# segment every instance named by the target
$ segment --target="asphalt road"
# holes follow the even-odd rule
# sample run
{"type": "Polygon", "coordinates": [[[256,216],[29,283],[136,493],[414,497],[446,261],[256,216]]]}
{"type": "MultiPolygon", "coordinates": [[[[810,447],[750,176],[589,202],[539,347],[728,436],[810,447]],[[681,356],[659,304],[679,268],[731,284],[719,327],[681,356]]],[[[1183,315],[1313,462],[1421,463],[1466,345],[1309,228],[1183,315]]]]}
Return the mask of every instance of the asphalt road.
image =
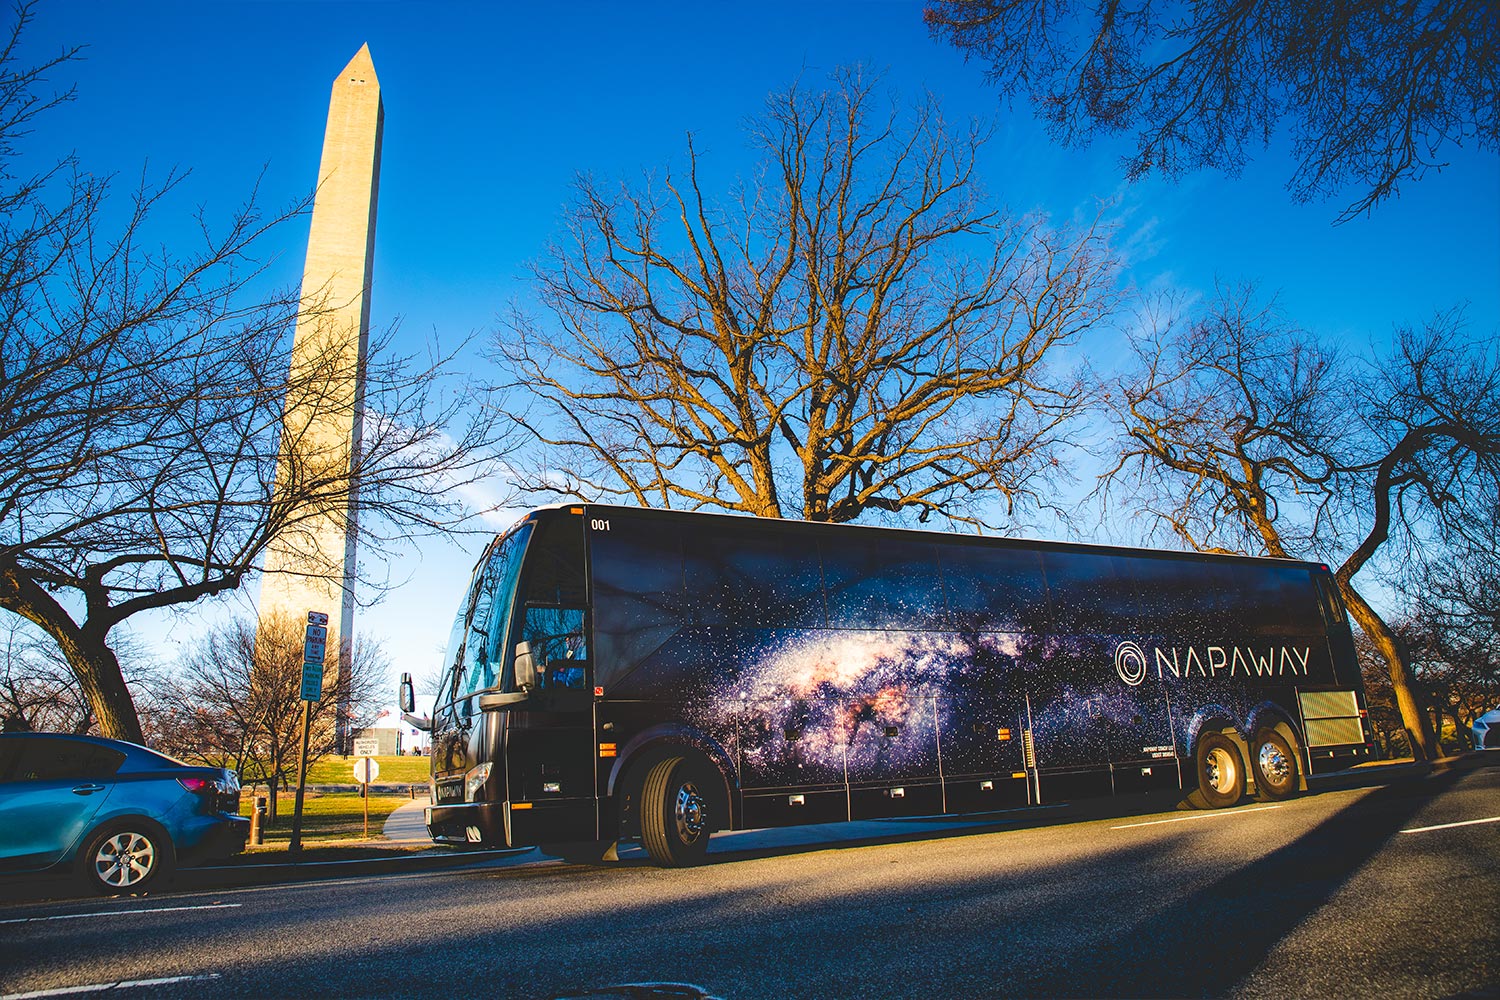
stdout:
{"type": "Polygon", "coordinates": [[[1078,818],[1067,809],[1002,816],[983,824],[896,823],[719,837],[704,868],[663,872],[632,856],[615,865],[575,866],[530,855],[458,870],[112,900],[78,900],[0,906],[0,995],[84,995],[77,988],[122,984],[110,996],[491,996],[541,998],[576,996],[605,985],[659,981],[696,984],[720,998],[1074,996],[1399,997],[1500,996],[1500,768],[1485,762],[1427,774],[1390,775],[1375,787],[1336,787],[1278,805],[1249,803],[1220,813],[1174,812],[1078,818]],[[847,840],[876,828],[878,840],[847,840]]]}

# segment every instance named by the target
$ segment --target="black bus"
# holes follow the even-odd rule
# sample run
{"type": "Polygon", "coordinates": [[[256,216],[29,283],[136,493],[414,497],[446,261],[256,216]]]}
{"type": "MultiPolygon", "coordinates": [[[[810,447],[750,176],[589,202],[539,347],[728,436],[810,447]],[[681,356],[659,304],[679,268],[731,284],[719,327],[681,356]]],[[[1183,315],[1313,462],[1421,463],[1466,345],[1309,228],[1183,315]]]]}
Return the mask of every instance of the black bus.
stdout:
{"type": "MultiPolygon", "coordinates": [[[[1277,800],[1306,787],[1306,774],[1350,765],[1371,755],[1364,699],[1348,621],[1327,567],[1295,561],[1011,539],[586,504],[537,509],[493,541],[481,559],[456,617],[433,717],[431,835],[440,842],[481,846],[560,845],[577,853],[636,837],[657,863],[680,866],[702,859],[710,831],[866,818],[980,812],[1094,795],[1176,788],[1201,807],[1229,807],[1248,793],[1277,800]]],[[[401,686],[402,711],[412,712],[410,677],[401,686]]]]}

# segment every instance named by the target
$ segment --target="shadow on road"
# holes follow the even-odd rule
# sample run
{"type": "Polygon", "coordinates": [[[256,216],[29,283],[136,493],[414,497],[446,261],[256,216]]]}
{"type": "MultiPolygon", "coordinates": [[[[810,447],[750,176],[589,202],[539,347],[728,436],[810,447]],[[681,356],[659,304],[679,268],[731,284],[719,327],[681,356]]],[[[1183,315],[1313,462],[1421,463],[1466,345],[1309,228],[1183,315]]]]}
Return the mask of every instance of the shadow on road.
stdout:
{"type": "Polygon", "coordinates": [[[1448,768],[1419,781],[1403,781],[1380,788],[1359,800],[1357,809],[1343,809],[1302,837],[1244,866],[1226,858],[1227,874],[1135,924],[1131,932],[1089,954],[1073,955],[1065,972],[1035,985],[1039,993],[1063,996],[1222,996],[1260,964],[1282,939],[1335,895],[1420,809],[1459,780],[1465,772],[1448,768]]]}

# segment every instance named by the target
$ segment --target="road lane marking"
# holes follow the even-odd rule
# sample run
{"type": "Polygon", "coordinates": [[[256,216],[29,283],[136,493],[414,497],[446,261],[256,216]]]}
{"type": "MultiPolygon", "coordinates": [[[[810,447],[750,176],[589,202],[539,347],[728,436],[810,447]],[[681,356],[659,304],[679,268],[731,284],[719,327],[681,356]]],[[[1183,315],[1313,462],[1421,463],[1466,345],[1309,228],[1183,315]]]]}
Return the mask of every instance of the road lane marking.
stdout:
{"type": "Polygon", "coordinates": [[[119,989],[146,988],[190,982],[214,980],[221,978],[220,974],[205,974],[201,975],[188,975],[132,981],[120,981],[2,995],[0,1000],[35,1000],[42,998],[81,994],[119,989]]]}
{"type": "Polygon", "coordinates": [[[1465,826],[1500,822],[1500,816],[1493,817],[1415,828],[1399,831],[1407,834],[1425,832],[1465,826]]]}
{"type": "MultiPolygon", "coordinates": [[[[0,925],[17,924],[55,920],[77,919],[172,912],[236,908],[244,905],[239,903],[150,908],[54,915],[41,917],[17,918],[0,920],[0,925]]],[[[0,1000],[7,1000],[3,996],[0,1000]]]]}
{"type": "Polygon", "coordinates": [[[1113,831],[1155,825],[1187,821],[1222,818],[1234,816],[1280,808],[1280,804],[1274,804],[1230,811],[1219,811],[1201,814],[1115,826],[1111,827],[1113,831]]]}

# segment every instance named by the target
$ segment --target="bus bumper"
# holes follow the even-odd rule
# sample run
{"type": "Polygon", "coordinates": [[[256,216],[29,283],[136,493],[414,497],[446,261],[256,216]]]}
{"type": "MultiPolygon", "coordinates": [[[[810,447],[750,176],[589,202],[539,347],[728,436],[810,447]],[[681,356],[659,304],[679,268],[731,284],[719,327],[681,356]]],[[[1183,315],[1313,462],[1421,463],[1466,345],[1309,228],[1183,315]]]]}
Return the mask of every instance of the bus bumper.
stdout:
{"type": "Polygon", "coordinates": [[[508,847],[502,803],[480,802],[476,803],[462,803],[429,807],[426,811],[427,826],[432,839],[439,843],[477,847],[508,847]]]}
{"type": "Polygon", "coordinates": [[[429,833],[435,842],[478,847],[511,847],[532,846],[546,842],[590,840],[598,836],[596,803],[592,798],[533,802],[494,802],[466,803],[429,807],[426,816],[429,833]]]}

